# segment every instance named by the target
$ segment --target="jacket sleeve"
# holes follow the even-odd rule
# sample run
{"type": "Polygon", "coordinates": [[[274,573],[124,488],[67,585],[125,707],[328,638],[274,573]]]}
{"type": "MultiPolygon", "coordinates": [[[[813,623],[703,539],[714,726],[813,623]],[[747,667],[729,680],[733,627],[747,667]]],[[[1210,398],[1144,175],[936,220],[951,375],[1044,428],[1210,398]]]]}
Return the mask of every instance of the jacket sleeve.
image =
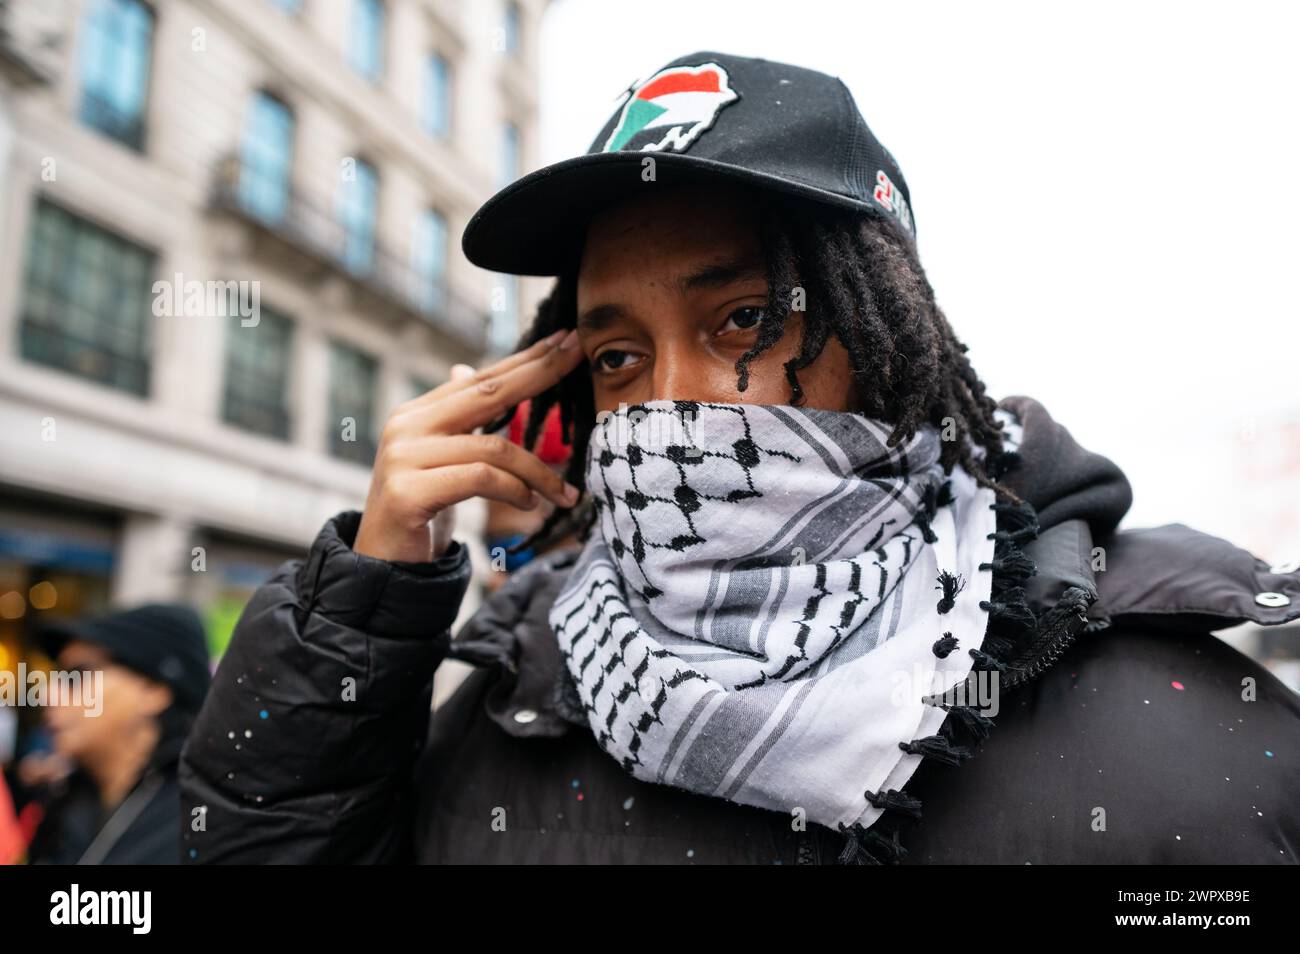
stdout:
{"type": "Polygon", "coordinates": [[[408,861],[412,856],[412,766],[427,736],[433,671],[448,652],[449,631],[471,576],[467,550],[457,543],[441,558],[429,564],[390,563],[356,554],[351,548],[361,515],[350,511],[328,522],[304,560],[287,563],[256,592],[242,616],[181,756],[183,861],[191,863],[367,863],[408,861]]]}

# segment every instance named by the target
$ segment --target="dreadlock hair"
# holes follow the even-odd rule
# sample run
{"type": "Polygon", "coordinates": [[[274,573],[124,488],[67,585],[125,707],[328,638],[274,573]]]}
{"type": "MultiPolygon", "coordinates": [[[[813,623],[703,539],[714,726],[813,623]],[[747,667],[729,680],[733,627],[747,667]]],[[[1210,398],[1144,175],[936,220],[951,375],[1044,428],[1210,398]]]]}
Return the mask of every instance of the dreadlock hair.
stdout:
{"type": "MultiPolygon", "coordinates": [[[[783,365],[794,406],[805,400],[798,373],[817,359],[832,335],[848,352],[861,414],[893,424],[890,447],[908,439],[927,423],[943,431],[940,459],[946,473],[958,463],[980,483],[1013,500],[1019,499],[995,482],[997,462],[1004,457],[1001,429],[993,417],[996,406],[966,357],[967,347],[958,340],[939,306],[919,260],[914,240],[891,220],[856,211],[768,196],[760,200],[760,234],[768,282],[768,303],[755,345],[737,360],[738,391],[747,390],[751,363],[782,338],[799,288],[804,294],[800,351],[783,365]],[[985,457],[974,456],[972,446],[984,449],[985,457]]],[[[562,434],[573,451],[564,477],[578,489],[585,489],[585,463],[595,412],[590,367],[585,362],[554,387],[532,398],[523,444],[534,448],[550,409],[560,406],[562,434]]],[[[576,273],[560,275],[520,342],[521,349],[576,323],[576,273]]],[[[537,532],[518,546],[528,547],[575,529],[584,536],[594,523],[594,510],[580,503],[572,509],[556,509],[537,532]]],[[[503,426],[515,412],[512,408],[495,426],[503,426]]]]}

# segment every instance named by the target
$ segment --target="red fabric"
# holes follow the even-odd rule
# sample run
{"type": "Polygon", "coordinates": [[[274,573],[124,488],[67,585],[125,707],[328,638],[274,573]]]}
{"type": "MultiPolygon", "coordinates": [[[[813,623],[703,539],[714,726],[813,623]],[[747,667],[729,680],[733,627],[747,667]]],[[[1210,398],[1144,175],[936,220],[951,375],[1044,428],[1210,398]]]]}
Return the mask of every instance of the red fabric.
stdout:
{"type": "Polygon", "coordinates": [[[0,865],[12,865],[20,863],[24,858],[30,834],[26,831],[14,811],[14,807],[11,795],[2,775],[0,775],[0,865]]]}
{"type": "MultiPolygon", "coordinates": [[[[563,464],[569,459],[571,448],[564,441],[559,407],[555,406],[550,409],[546,418],[534,452],[544,463],[555,466],[563,464]]],[[[527,422],[531,406],[529,401],[524,401],[519,406],[509,426],[509,438],[513,443],[522,446],[527,422]]]]}
{"type": "Polygon", "coordinates": [[[672,73],[654,80],[638,92],[637,99],[648,100],[667,94],[682,92],[701,92],[720,93],[719,77],[716,71],[708,70],[699,74],[683,73],[672,73]]]}

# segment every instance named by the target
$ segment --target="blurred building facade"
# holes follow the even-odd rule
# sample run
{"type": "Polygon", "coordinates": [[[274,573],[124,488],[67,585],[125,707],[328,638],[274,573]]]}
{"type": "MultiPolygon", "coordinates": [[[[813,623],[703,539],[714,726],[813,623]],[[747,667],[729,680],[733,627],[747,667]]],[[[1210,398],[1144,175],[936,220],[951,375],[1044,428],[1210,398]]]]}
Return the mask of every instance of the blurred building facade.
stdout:
{"type": "Polygon", "coordinates": [[[537,136],[537,39],[544,0],[0,0],[0,625],[20,626],[34,611],[81,612],[116,603],[179,598],[205,611],[219,643],[247,596],[281,560],[301,554],[326,517],[363,503],[376,436],[390,408],[445,379],[453,362],[480,363],[514,342],[518,319],[545,289],[475,269],[459,254],[459,234],[482,199],[535,164],[537,136]]]}

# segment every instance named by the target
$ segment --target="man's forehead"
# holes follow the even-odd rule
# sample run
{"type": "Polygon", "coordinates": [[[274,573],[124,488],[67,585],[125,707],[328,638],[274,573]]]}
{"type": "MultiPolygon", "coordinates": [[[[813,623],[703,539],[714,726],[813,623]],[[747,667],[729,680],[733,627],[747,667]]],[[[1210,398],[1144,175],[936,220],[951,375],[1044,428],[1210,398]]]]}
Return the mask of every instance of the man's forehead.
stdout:
{"type": "Polygon", "coordinates": [[[749,190],[730,184],[720,183],[707,186],[697,184],[661,187],[648,182],[644,188],[600,209],[589,220],[586,235],[587,248],[628,237],[635,238],[636,233],[644,231],[654,234],[672,233],[688,237],[719,232],[751,229],[756,225],[755,203],[749,190]]]}
{"type": "Polygon", "coordinates": [[[77,666],[93,666],[101,668],[111,664],[112,660],[107,651],[98,645],[78,639],[73,639],[62,648],[58,655],[59,663],[70,667],[77,666]]]}
{"type": "Polygon", "coordinates": [[[611,213],[589,229],[578,275],[580,294],[610,285],[653,282],[685,292],[721,284],[764,268],[758,220],[752,208],[702,198],[699,204],[644,206],[624,214],[611,213]]]}

